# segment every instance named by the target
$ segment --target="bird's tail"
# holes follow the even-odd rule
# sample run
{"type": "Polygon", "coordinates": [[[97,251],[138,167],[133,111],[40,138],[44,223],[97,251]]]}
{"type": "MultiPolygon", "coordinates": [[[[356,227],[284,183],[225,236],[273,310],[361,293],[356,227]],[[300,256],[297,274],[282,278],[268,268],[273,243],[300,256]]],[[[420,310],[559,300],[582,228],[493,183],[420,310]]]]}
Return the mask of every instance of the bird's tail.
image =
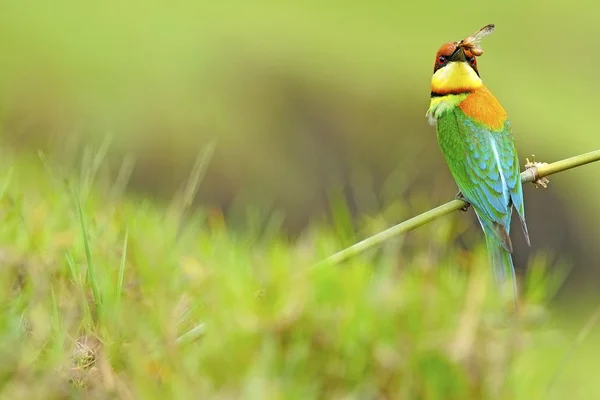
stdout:
{"type": "Polygon", "coordinates": [[[485,232],[486,242],[489,262],[494,272],[496,282],[501,290],[511,290],[514,299],[516,302],[517,294],[516,277],[511,255],[509,251],[504,248],[491,232],[485,232]]]}

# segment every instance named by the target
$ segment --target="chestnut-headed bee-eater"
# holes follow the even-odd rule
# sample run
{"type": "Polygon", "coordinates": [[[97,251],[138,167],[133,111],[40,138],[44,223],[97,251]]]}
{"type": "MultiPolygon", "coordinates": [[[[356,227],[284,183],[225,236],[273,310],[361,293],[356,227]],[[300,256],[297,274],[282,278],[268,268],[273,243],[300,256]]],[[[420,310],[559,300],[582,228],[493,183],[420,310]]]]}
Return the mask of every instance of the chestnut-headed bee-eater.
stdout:
{"type": "Polygon", "coordinates": [[[437,123],[437,139],[451,173],[460,191],[459,196],[474,208],[485,235],[489,260],[499,284],[505,283],[507,278],[511,280],[513,294],[516,298],[516,280],[511,254],[513,249],[509,233],[513,205],[517,212],[528,244],[529,238],[525,219],[523,195],[519,163],[513,135],[506,111],[483,83],[478,70],[476,57],[484,53],[479,46],[479,40],[494,29],[494,25],[488,25],[472,36],[459,42],[449,42],[441,46],[436,55],[431,85],[431,100],[427,115],[431,123],[437,123]]]}

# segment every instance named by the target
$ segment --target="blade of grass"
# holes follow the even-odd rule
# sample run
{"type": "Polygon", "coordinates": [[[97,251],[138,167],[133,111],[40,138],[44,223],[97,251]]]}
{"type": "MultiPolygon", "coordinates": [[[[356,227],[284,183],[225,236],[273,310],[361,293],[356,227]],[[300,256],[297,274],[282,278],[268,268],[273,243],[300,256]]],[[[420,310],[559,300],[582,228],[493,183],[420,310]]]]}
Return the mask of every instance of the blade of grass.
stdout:
{"type": "Polygon", "coordinates": [[[64,350],[64,344],[65,332],[62,321],[57,298],[54,286],[51,287],[52,311],[51,317],[52,321],[53,334],[51,350],[53,357],[56,357],[56,359],[60,359],[62,354],[64,350]]]}
{"type": "Polygon", "coordinates": [[[134,171],[137,160],[134,154],[129,153],[125,156],[120,167],[116,178],[112,188],[110,192],[110,199],[115,202],[122,197],[134,171]]]}
{"type": "Polygon", "coordinates": [[[71,275],[75,284],[78,289],[81,296],[83,307],[84,320],[88,326],[91,326],[93,321],[90,308],[88,302],[84,300],[86,299],[84,288],[83,286],[81,273],[77,271],[77,268],[71,253],[68,250],[65,254],[65,256],[71,275]]]}
{"type": "Polygon", "coordinates": [[[81,176],[82,178],[80,194],[85,198],[88,196],[102,164],[108,152],[113,137],[112,134],[106,134],[98,150],[95,154],[91,159],[90,165],[86,167],[86,163],[82,162],[82,171],[81,176]]]}
{"type": "Polygon", "coordinates": [[[57,301],[55,292],[54,287],[51,288],[52,308],[52,321],[55,334],[61,332],[61,326],[60,313],[58,307],[58,303],[57,301]]]}
{"type": "Polygon", "coordinates": [[[74,261],[72,256],[70,252],[66,252],[65,255],[68,267],[74,282],[78,285],[81,285],[81,278],[80,274],[77,273],[74,261]]]}
{"type": "Polygon", "coordinates": [[[202,323],[193,328],[176,339],[176,343],[179,345],[192,342],[197,339],[204,335],[206,331],[206,324],[202,323]]]}
{"type": "Polygon", "coordinates": [[[208,144],[203,151],[198,155],[191,173],[185,192],[183,205],[185,209],[191,205],[197,193],[200,184],[205,174],[216,147],[216,142],[214,141],[208,144]]]}
{"type": "Polygon", "coordinates": [[[194,200],[202,180],[205,174],[216,147],[216,141],[212,141],[199,152],[182,195],[176,195],[170,207],[169,214],[173,215],[177,218],[179,226],[178,236],[182,233],[184,225],[182,222],[188,210],[191,206],[194,200]]]}
{"type": "Polygon", "coordinates": [[[84,243],[85,252],[88,266],[87,271],[88,278],[91,286],[96,308],[98,318],[101,314],[102,310],[102,300],[95,268],[92,258],[88,232],[79,195],[75,194],[75,199],[77,207],[81,231],[84,243]]]}
{"type": "Polygon", "coordinates": [[[117,285],[117,290],[116,299],[117,305],[120,305],[121,297],[123,289],[124,274],[127,254],[128,234],[128,228],[126,228],[122,251],[121,259],[120,264],[117,285]]]}

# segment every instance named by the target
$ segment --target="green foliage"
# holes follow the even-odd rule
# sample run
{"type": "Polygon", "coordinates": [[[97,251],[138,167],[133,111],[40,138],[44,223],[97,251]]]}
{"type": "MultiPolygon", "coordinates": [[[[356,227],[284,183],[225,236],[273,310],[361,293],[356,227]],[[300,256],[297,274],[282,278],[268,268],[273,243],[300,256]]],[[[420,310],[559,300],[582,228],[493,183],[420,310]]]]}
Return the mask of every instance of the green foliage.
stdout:
{"type": "MultiPolygon", "coordinates": [[[[127,2],[23,1],[0,4],[0,108],[3,140],[56,151],[49,160],[2,153],[0,171],[0,399],[117,398],[328,398],[486,399],[597,398],[600,391],[597,375],[598,337],[592,331],[567,363],[563,358],[586,317],[586,306],[578,303],[555,319],[546,309],[561,280],[548,274],[545,258],[536,259],[523,282],[524,292],[518,314],[496,299],[484,252],[475,245],[479,232],[462,235],[474,252],[462,251],[457,235],[466,231],[466,218],[445,218],[335,267],[314,264],[349,244],[447,199],[451,179],[435,168],[433,131],[425,123],[433,52],[441,42],[463,37],[485,23],[496,22],[498,30],[486,45],[480,68],[485,81],[509,111],[522,154],[548,155],[584,151],[597,144],[596,119],[597,65],[590,50],[596,41],[597,4],[545,4],[544,10],[515,1],[486,5],[471,1],[449,9],[446,3],[366,2],[172,2],[131,1],[127,2]],[[314,211],[316,193],[341,181],[346,163],[354,166],[348,177],[360,209],[373,211],[357,226],[335,190],[329,197],[333,226],[316,224],[293,242],[279,232],[285,214],[253,209],[256,204],[314,211]],[[138,161],[146,183],[164,195],[181,189],[171,208],[139,195],[122,195],[138,161]],[[209,204],[231,199],[240,218],[233,222],[210,209],[197,211],[190,205],[197,194],[209,204]],[[426,195],[406,195],[415,181],[426,182],[426,195]],[[82,162],[70,160],[80,142],[86,144],[82,162]],[[213,180],[207,193],[198,192],[198,184],[205,175],[213,180]],[[126,157],[117,170],[106,168],[106,159],[126,157]],[[110,131],[96,152],[90,141],[110,131]],[[548,57],[559,48],[578,57],[548,57]],[[218,135],[217,147],[196,152],[218,135]],[[577,59],[577,78],[569,73],[577,59]],[[193,169],[189,182],[179,179],[193,169]],[[245,225],[244,234],[231,225],[245,225]]],[[[598,186],[586,185],[586,196],[567,197],[576,191],[563,190],[574,217],[581,215],[582,242],[596,238],[598,186]]],[[[578,189],[595,178],[592,169],[572,177],[578,189]]]]}
{"type": "Polygon", "coordinates": [[[362,255],[339,266],[310,267],[339,248],[349,238],[343,210],[340,214],[342,231],[315,227],[293,244],[272,232],[261,239],[231,231],[219,214],[190,213],[185,219],[142,198],[129,197],[110,202],[93,179],[86,184],[91,190],[84,198],[69,176],[62,177],[50,164],[28,159],[14,165],[0,183],[5,188],[0,204],[4,216],[0,231],[2,249],[0,335],[0,390],[4,399],[87,397],[99,398],[331,398],[409,398],[413,399],[540,398],[569,343],[549,333],[549,321],[544,308],[551,293],[541,289],[547,277],[539,265],[532,270],[518,315],[497,297],[482,248],[470,254],[447,244],[462,228],[449,219],[439,220],[411,235],[410,243],[397,243],[383,252],[362,255]],[[533,377],[527,382],[519,378],[524,369],[533,377]]]}

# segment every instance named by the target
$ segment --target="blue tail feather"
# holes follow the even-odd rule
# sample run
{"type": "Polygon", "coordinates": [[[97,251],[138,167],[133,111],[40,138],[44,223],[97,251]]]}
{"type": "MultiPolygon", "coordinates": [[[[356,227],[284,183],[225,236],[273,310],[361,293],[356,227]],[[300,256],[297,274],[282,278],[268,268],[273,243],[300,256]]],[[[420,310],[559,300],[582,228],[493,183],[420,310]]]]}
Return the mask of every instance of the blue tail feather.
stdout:
{"type": "Polygon", "coordinates": [[[493,270],[497,285],[501,288],[508,280],[512,285],[513,296],[516,301],[517,295],[517,289],[515,271],[512,259],[511,253],[502,246],[491,232],[485,232],[489,263],[493,270]]]}

